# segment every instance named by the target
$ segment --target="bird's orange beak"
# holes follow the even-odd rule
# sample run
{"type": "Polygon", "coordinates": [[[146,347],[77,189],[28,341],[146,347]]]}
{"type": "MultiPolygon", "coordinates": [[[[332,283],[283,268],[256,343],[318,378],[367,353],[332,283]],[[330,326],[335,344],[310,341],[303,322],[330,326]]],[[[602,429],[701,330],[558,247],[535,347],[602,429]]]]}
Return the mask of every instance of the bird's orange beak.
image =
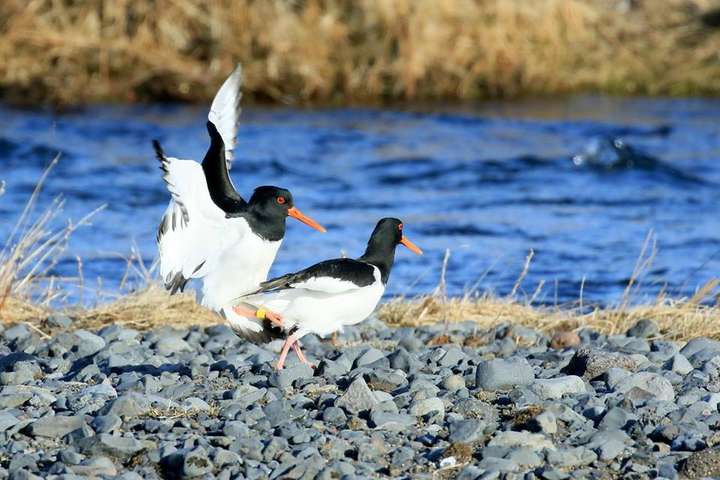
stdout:
{"type": "Polygon", "coordinates": [[[416,254],[421,255],[423,254],[423,251],[406,237],[402,236],[400,243],[416,254]]]}
{"type": "Polygon", "coordinates": [[[291,207],[288,211],[288,215],[323,233],[326,232],[326,229],[314,220],[304,214],[298,209],[295,207],[291,207]]]}

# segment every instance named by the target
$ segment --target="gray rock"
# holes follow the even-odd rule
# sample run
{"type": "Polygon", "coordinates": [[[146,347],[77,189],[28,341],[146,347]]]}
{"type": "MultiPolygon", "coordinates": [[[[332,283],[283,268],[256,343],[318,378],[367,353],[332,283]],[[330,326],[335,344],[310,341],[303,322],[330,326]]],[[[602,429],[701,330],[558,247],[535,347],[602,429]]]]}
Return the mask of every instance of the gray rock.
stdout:
{"type": "Polygon", "coordinates": [[[576,352],[566,367],[561,370],[565,374],[581,376],[586,379],[593,379],[603,374],[612,368],[622,368],[627,370],[634,371],[638,366],[636,361],[630,356],[585,347],[581,347],[576,352]]]}
{"type": "Polygon", "coordinates": [[[548,435],[552,435],[557,433],[557,419],[554,413],[549,411],[544,411],[531,420],[530,424],[534,427],[535,430],[541,433],[548,435]]]}
{"type": "Polygon", "coordinates": [[[601,461],[611,461],[623,453],[626,447],[626,443],[630,443],[630,437],[622,431],[616,430],[611,431],[601,431],[593,435],[591,441],[585,446],[595,451],[601,461]]]}
{"type": "Polygon", "coordinates": [[[179,336],[173,335],[168,335],[160,338],[155,345],[155,349],[161,356],[170,356],[177,353],[188,352],[194,350],[184,339],[179,336]]]}
{"type": "Polygon", "coordinates": [[[484,432],[488,425],[485,421],[478,419],[468,419],[466,420],[460,420],[450,423],[449,428],[449,441],[453,443],[472,443],[480,441],[484,438],[484,432]]]}
{"type": "Polygon", "coordinates": [[[501,432],[496,432],[493,438],[488,442],[488,446],[493,447],[505,447],[510,448],[523,447],[527,447],[539,450],[544,449],[553,450],[557,447],[547,438],[544,435],[525,432],[507,431],[501,432]]]}
{"type": "Polygon", "coordinates": [[[126,437],[108,434],[109,433],[101,433],[101,434],[79,440],[77,443],[83,453],[91,455],[107,455],[122,459],[128,458],[148,448],[147,445],[132,437],[126,437]]]}
{"type": "Polygon", "coordinates": [[[445,408],[442,400],[436,397],[433,397],[422,400],[416,401],[411,404],[409,413],[417,417],[424,416],[434,412],[438,413],[440,416],[444,416],[445,412],[445,408]]]}
{"type": "Polygon", "coordinates": [[[210,473],[214,468],[213,462],[211,462],[205,449],[199,447],[192,450],[185,455],[183,459],[183,472],[184,476],[192,478],[210,473]]]}
{"type": "Polygon", "coordinates": [[[437,363],[439,366],[446,367],[453,367],[458,365],[462,360],[466,358],[465,353],[461,349],[456,347],[453,347],[448,349],[444,355],[440,359],[437,363]]]}
{"type": "Polygon", "coordinates": [[[134,418],[146,414],[151,408],[150,401],[143,395],[135,393],[127,393],[110,402],[104,410],[104,414],[113,414],[125,419],[134,418]]]}
{"type": "Polygon", "coordinates": [[[24,404],[33,397],[33,393],[25,391],[27,392],[21,392],[7,393],[3,392],[0,396],[0,409],[6,409],[15,408],[20,406],[24,404]]]}
{"type": "Polygon", "coordinates": [[[617,392],[624,394],[628,394],[632,389],[639,389],[649,393],[648,398],[652,398],[661,401],[672,401],[675,397],[675,393],[671,383],[666,379],[658,374],[650,372],[638,372],[622,379],[612,388],[617,392]]]}
{"type": "Polygon", "coordinates": [[[78,355],[81,356],[86,356],[93,355],[104,348],[106,344],[105,340],[101,337],[85,330],[78,330],[73,333],[77,340],[76,346],[78,355]]]}
{"type": "Polygon", "coordinates": [[[561,398],[566,394],[574,395],[584,393],[586,393],[586,385],[582,378],[572,375],[548,379],[536,379],[531,386],[531,390],[544,400],[561,398]]]}
{"type": "Polygon", "coordinates": [[[454,375],[450,375],[444,379],[442,384],[444,389],[451,392],[455,392],[462,389],[466,387],[466,383],[464,377],[460,375],[452,374],[454,375]]]}
{"type": "Polygon", "coordinates": [[[3,432],[18,424],[19,420],[15,416],[9,412],[0,412],[0,432],[3,432]]]}
{"type": "Polygon", "coordinates": [[[708,350],[720,353],[720,342],[715,340],[709,339],[705,337],[700,337],[689,340],[686,344],[679,352],[684,355],[688,359],[695,354],[703,350],[708,350]]]}
{"type": "Polygon", "coordinates": [[[47,416],[37,420],[31,424],[28,428],[29,433],[35,437],[60,438],[75,430],[81,428],[85,422],[83,416],[47,416]]]}
{"type": "Polygon", "coordinates": [[[70,469],[74,474],[86,477],[95,478],[102,476],[114,477],[118,474],[117,469],[112,461],[108,457],[100,456],[88,460],[80,464],[71,466],[70,469]]]}
{"type": "Polygon", "coordinates": [[[517,386],[522,386],[531,384],[534,379],[534,375],[532,367],[523,359],[513,360],[496,359],[479,363],[476,372],[476,388],[484,390],[501,390],[510,389],[517,386]]]}
{"type": "Polygon", "coordinates": [[[656,323],[649,319],[641,319],[632,326],[626,333],[627,336],[633,337],[644,338],[655,337],[659,336],[659,329],[656,323]]]}
{"type": "Polygon", "coordinates": [[[637,417],[619,407],[614,407],[607,411],[598,425],[598,429],[603,430],[623,430],[631,420],[633,420],[637,417]]]}
{"type": "Polygon", "coordinates": [[[109,433],[120,428],[122,425],[122,421],[120,417],[114,414],[110,414],[106,415],[101,415],[97,416],[92,420],[90,425],[96,433],[109,433]]]}
{"type": "Polygon", "coordinates": [[[366,382],[371,389],[375,391],[391,392],[392,391],[407,383],[407,375],[401,370],[379,369],[374,369],[365,375],[366,382]]]}
{"type": "Polygon", "coordinates": [[[377,361],[385,358],[385,354],[381,351],[377,349],[371,347],[356,359],[355,364],[356,368],[371,364],[377,361]]]}
{"type": "Polygon", "coordinates": [[[379,402],[362,377],[357,377],[350,385],[346,391],[336,402],[336,406],[343,408],[351,413],[358,413],[362,411],[369,410],[379,402]]]}
{"type": "Polygon", "coordinates": [[[673,371],[681,375],[685,375],[693,371],[694,367],[687,359],[683,354],[679,353],[671,358],[668,363],[668,368],[673,371]]]}
{"type": "Polygon", "coordinates": [[[347,416],[341,408],[335,407],[327,407],[323,412],[322,418],[324,422],[335,425],[341,425],[345,424],[347,420],[347,416]]]}
{"type": "Polygon", "coordinates": [[[415,418],[411,416],[394,412],[380,411],[373,411],[370,416],[372,422],[375,428],[382,430],[401,431],[413,426],[415,423],[415,418]]]}
{"type": "Polygon", "coordinates": [[[588,465],[596,461],[598,457],[597,454],[590,449],[583,447],[576,447],[574,448],[565,448],[547,452],[547,462],[552,465],[564,468],[574,468],[588,465]]]}
{"type": "Polygon", "coordinates": [[[513,462],[521,467],[528,467],[533,468],[543,464],[544,460],[535,450],[527,447],[513,448],[505,458],[513,462]]]}

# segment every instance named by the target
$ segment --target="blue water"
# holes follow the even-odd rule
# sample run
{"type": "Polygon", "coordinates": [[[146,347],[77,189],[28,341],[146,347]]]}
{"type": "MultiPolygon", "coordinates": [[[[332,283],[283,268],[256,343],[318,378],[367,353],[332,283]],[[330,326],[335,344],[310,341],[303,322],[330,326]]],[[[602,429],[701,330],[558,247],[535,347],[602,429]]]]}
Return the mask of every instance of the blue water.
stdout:
{"type": "MultiPolygon", "coordinates": [[[[657,251],[653,262],[643,274],[633,299],[641,301],[664,291],[674,296],[687,296],[720,272],[720,101],[580,97],[562,100],[491,103],[460,107],[425,106],[405,109],[301,109],[248,107],[243,113],[236,159],[231,174],[240,193],[247,197],[255,185],[272,184],[290,188],[299,207],[329,228],[324,236],[290,219],[287,237],[270,274],[281,274],[340,254],[360,255],[374,223],[382,216],[397,216],[406,223],[406,234],[427,252],[420,258],[401,248],[388,288],[389,295],[429,293],[437,286],[445,249],[452,251],[447,270],[447,292],[455,296],[469,292],[506,294],[511,291],[530,249],[535,253],[518,294],[529,298],[543,282],[534,300],[551,304],[577,301],[582,287],[584,302],[613,303],[620,299],[647,235],[652,232],[657,251]]],[[[108,204],[89,226],[76,231],[54,275],[77,276],[77,256],[82,257],[87,300],[96,284],[105,294],[117,290],[131,246],[136,243],[147,265],[156,258],[155,230],[169,199],[149,142],[158,137],[170,156],[202,159],[207,145],[204,108],[175,105],[87,108],[62,114],[0,108],[0,180],[6,181],[6,194],[0,198],[0,234],[5,238],[45,166],[60,151],[61,157],[44,190],[43,203],[61,193],[67,201],[62,219],[78,219],[99,205],[108,204]]]]}

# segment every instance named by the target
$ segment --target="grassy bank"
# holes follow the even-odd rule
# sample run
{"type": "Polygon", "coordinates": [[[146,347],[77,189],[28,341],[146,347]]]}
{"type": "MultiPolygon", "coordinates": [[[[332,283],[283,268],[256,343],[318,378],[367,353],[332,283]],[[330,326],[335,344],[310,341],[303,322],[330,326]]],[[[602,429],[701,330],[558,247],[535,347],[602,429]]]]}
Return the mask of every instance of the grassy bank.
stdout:
{"type": "Polygon", "coordinates": [[[164,99],[206,101],[238,60],[245,65],[245,91],[251,99],[293,103],[324,102],[334,103],[421,100],[465,100],[589,91],[629,94],[712,95],[720,94],[720,13],[720,5],[711,0],[670,0],[646,1],[612,0],[363,0],[355,2],[312,0],[221,0],[210,2],[199,0],[125,0],[120,2],[53,0],[7,0],[0,3],[0,99],[22,103],[51,103],[65,105],[93,102],[127,102],[164,99]]]}

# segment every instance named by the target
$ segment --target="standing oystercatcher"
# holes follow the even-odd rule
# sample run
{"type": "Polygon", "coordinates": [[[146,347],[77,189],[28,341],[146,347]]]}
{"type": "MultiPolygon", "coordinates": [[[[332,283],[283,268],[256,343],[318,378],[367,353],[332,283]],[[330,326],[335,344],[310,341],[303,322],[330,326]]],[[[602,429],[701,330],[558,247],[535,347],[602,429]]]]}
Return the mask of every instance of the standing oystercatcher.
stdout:
{"type": "Polygon", "coordinates": [[[283,346],[276,368],[282,370],[289,349],[293,347],[302,363],[308,363],[298,346],[298,340],[308,333],[314,333],[323,337],[340,329],[344,326],[357,324],[370,315],[383,295],[394,261],[396,245],[402,244],[417,254],[422,254],[421,250],[403,235],[403,223],[395,218],[383,218],[377,224],[369,240],[365,253],[357,259],[342,258],[324,261],[298,272],[285,275],[262,283],[257,291],[242,299],[252,305],[261,305],[281,315],[283,319],[283,328],[290,333],[283,346]]]}
{"type": "Polygon", "coordinates": [[[192,160],[182,160],[166,156],[158,141],[153,141],[167,187],[172,197],[158,228],[157,239],[160,255],[160,273],[166,289],[172,294],[182,290],[191,278],[203,279],[202,304],[220,313],[237,333],[253,341],[268,341],[272,336],[269,322],[279,325],[283,322],[274,312],[245,305],[234,305],[234,299],[257,288],[265,280],[285,234],[286,218],[290,216],[320,231],[326,231],[323,227],[296,208],[291,194],[287,189],[271,186],[258,186],[247,203],[238,193],[228,175],[229,162],[232,158],[240,110],[239,104],[242,79],[239,65],[224,83],[214,98],[208,117],[207,128],[211,142],[202,164],[192,160]]]}

